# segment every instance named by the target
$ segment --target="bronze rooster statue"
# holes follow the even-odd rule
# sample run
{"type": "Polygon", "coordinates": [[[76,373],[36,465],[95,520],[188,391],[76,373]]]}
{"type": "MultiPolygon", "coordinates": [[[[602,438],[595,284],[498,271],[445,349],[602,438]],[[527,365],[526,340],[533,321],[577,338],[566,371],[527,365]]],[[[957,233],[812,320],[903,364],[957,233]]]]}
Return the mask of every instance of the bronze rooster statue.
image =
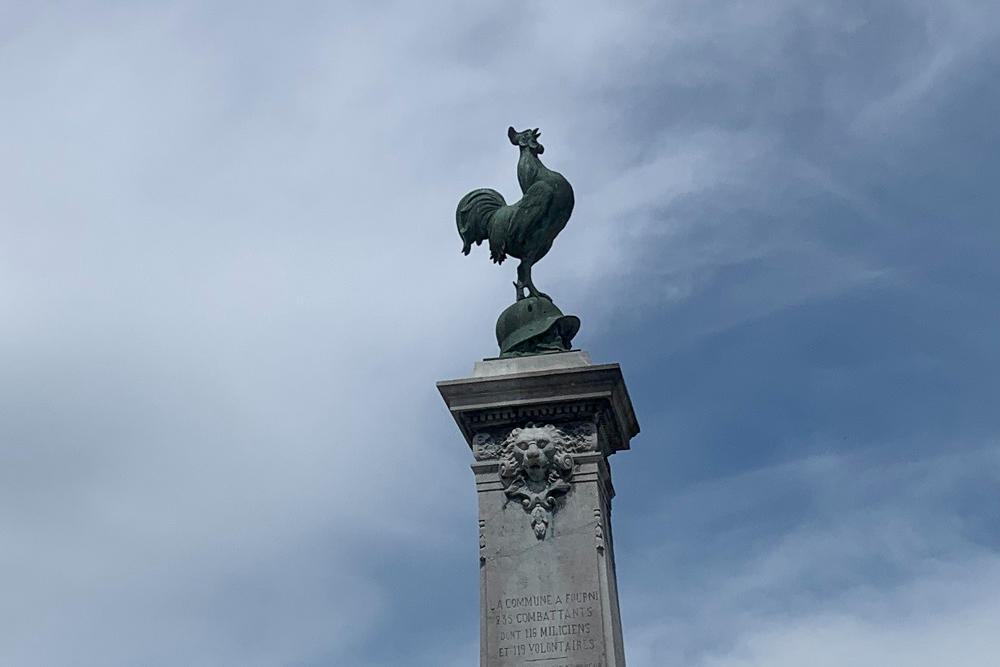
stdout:
{"type": "Polygon", "coordinates": [[[509,256],[520,258],[515,285],[518,301],[528,297],[552,298],[536,289],[532,281],[531,267],[547,254],[555,238],[568,222],[574,206],[574,194],[569,182],[560,174],[545,167],[538,157],[545,150],[538,140],[540,134],[537,128],[517,132],[510,126],[508,136],[512,144],[519,147],[520,155],[517,167],[517,178],[523,194],[521,199],[509,206],[498,191],[486,188],[474,190],[463,197],[459,203],[456,214],[458,230],[464,243],[463,254],[469,254],[473,243],[478,245],[488,238],[491,258],[495,263],[500,264],[509,256]]]}

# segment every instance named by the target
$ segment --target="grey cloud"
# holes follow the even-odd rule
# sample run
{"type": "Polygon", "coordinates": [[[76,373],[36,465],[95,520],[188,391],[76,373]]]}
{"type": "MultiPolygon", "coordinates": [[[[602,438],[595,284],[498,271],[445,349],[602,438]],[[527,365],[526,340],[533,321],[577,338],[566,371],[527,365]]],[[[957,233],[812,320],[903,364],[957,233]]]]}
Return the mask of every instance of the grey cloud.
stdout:
{"type": "MultiPolygon", "coordinates": [[[[900,634],[919,634],[926,625],[936,636],[932,644],[963,633],[953,623],[981,608],[988,616],[995,613],[994,605],[983,596],[981,582],[995,577],[998,562],[995,545],[985,545],[970,527],[992,513],[988,503],[975,508],[957,499],[997,486],[991,478],[999,462],[994,448],[980,448],[969,453],[929,457],[912,462],[888,464],[860,456],[821,456],[705,483],[672,494],[659,509],[640,513],[635,521],[670,534],[692,536],[687,541],[667,541],[654,547],[637,537],[630,540],[621,566],[665,572],[655,585],[648,580],[622,592],[635,603],[628,615],[640,664],[654,664],[658,660],[718,664],[740,664],[758,650],[758,635],[785,635],[791,643],[799,632],[817,632],[832,642],[872,642],[881,632],[888,641],[900,634]],[[865,626],[873,629],[856,634],[849,628],[865,626]]],[[[969,646],[968,664],[988,664],[993,640],[969,646]]],[[[874,660],[884,648],[857,646],[860,661],[874,660]]],[[[763,664],[781,654],[775,645],[746,664],[763,664]]]]}
{"type": "MultiPolygon", "coordinates": [[[[902,149],[928,128],[906,105],[954,98],[932,94],[968,63],[989,56],[989,27],[980,27],[975,44],[925,76],[927,54],[990,17],[986,4],[921,5],[872,18],[866,8],[794,3],[737,4],[637,3],[618,8],[580,3],[465,5],[455,3],[303,3],[287,6],[188,3],[4,5],[0,10],[0,125],[6,128],[0,182],[0,518],[4,662],[21,665],[204,664],[464,664],[475,655],[474,499],[465,450],[433,390],[433,381],[467,373],[473,360],[493,353],[492,320],[510,299],[510,268],[491,266],[483,252],[463,259],[453,224],[453,205],[466,190],[488,185],[516,197],[512,152],[503,135],[507,124],[541,126],[549,163],[570,176],[581,197],[573,222],[538,272],[565,309],[585,317],[580,338],[599,359],[624,361],[649,433],[674,436],[671,424],[719,444],[700,451],[750,467],[761,459],[741,458],[717,417],[736,414],[742,394],[717,389],[750,381],[685,350],[716,352],[713,335],[808,304],[830,318],[822,300],[886,281],[909,281],[921,255],[872,254],[857,239],[871,233],[884,247],[904,214],[851,169],[912,155],[902,149]],[[675,353],[694,377],[683,416],[671,411],[661,360],[675,353]],[[883,129],[903,114],[911,122],[894,136],[883,129]],[[815,224],[816,200],[837,213],[815,224]],[[705,397],[714,392],[731,400],[729,413],[705,397]]],[[[638,564],[622,569],[624,609],[646,608],[634,582],[656,580],[659,564],[639,561],[644,538],[654,554],[669,540],[688,541],[704,528],[692,507],[681,507],[690,522],[672,535],[662,519],[628,520],[646,504],[669,502],[657,484],[686,484],[706,472],[695,456],[666,472],[654,437],[618,465],[621,557],[638,564]]],[[[636,660],[667,631],[639,620],[633,635],[636,660]]],[[[786,433],[793,449],[804,420],[788,419],[765,431],[786,433]]],[[[716,647],[747,640],[750,634],[717,636],[716,647]]],[[[794,531],[801,516],[759,531],[794,531]]],[[[733,499],[722,489],[710,498],[725,511],[733,499]]],[[[739,427],[765,432],[746,410],[739,427]]],[[[775,404],[796,407],[806,399],[779,395],[775,404]]],[[[793,582],[768,590],[794,598],[793,582]]]]}

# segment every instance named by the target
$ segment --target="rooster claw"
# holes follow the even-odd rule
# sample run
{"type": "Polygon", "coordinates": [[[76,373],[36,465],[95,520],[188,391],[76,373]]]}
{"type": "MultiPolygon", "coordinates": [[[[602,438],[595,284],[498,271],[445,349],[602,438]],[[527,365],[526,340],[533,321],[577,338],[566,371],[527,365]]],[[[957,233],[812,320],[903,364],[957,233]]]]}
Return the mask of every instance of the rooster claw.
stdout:
{"type": "Polygon", "coordinates": [[[519,284],[518,282],[514,282],[513,284],[515,288],[518,302],[519,301],[526,298],[543,298],[554,303],[550,296],[536,289],[533,285],[519,284]],[[527,290],[527,294],[524,294],[525,290],[527,290]]]}

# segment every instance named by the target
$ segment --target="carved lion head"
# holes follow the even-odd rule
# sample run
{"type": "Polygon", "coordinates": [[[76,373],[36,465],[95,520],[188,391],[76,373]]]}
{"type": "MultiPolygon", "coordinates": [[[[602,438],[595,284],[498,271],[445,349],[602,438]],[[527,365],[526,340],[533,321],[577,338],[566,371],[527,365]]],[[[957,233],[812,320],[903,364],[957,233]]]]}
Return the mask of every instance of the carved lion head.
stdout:
{"type": "Polygon", "coordinates": [[[529,424],[524,428],[515,428],[505,441],[501,463],[501,475],[507,477],[514,476],[521,472],[531,482],[543,482],[547,480],[551,471],[572,468],[572,460],[562,447],[565,436],[552,425],[539,425],[529,424]]]}

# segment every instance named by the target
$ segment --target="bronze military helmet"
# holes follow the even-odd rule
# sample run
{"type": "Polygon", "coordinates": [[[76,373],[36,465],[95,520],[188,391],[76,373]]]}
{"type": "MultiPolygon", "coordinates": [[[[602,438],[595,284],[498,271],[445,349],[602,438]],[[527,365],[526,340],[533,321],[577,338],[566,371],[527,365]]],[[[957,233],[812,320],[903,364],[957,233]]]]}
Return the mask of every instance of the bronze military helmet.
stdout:
{"type": "Polygon", "coordinates": [[[500,315],[496,325],[496,335],[500,350],[500,358],[567,351],[571,350],[571,342],[581,326],[579,318],[572,315],[564,315],[549,299],[538,297],[529,297],[515,302],[500,315]]]}

